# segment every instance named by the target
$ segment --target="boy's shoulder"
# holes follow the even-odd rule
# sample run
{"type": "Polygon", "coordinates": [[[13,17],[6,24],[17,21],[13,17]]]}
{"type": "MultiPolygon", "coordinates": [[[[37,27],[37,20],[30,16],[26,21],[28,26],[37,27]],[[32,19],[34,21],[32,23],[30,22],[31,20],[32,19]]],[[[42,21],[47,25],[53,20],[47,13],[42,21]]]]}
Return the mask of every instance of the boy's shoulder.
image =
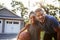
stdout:
{"type": "Polygon", "coordinates": [[[30,23],[28,22],[24,25],[26,26],[30,26],[30,23]]]}

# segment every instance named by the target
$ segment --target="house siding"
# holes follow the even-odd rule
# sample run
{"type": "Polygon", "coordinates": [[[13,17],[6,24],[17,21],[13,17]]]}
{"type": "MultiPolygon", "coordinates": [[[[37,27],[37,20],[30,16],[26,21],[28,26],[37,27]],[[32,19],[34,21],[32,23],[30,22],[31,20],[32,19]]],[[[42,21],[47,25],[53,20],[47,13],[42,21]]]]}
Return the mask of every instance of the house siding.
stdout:
{"type": "Polygon", "coordinates": [[[12,17],[16,18],[20,18],[21,17],[17,16],[13,13],[7,9],[3,8],[5,9],[0,10],[0,17],[11,17],[12,19],[12,17]]]}
{"type": "Polygon", "coordinates": [[[4,33],[5,25],[5,19],[3,19],[2,29],[2,33],[4,33]]]}
{"type": "Polygon", "coordinates": [[[2,28],[1,29],[2,29],[2,34],[5,34],[6,33],[7,34],[7,33],[10,34],[10,33],[18,33],[18,31],[20,31],[20,29],[22,29],[24,27],[24,19],[20,17],[17,15],[14,14],[15,14],[8,10],[8,9],[4,8],[0,10],[0,18],[2,20],[3,23],[2,23],[2,28]],[[14,21],[19,21],[19,24],[12,24],[10,25],[10,24],[7,24],[7,22],[6,22],[7,20],[9,21],[9,20],[14,22],[14,21]],[[10,30],[12,26],[12,30],[10,30]],[[12,30],[14,30],[12,31],[12,30]],[[13,32],[14,31],[14,32],[13,32]]]}
{"type": "Polygon", "coordinates": [[[24,26],[24,21],[21,21],[21,25],[20,29],[22,29],[24,26]]]}
{"type": "Polygon", "coordinates": [[[2,31],[3,21],[4,20],[0,19],[0,33],[2,33],[2,31]]]}

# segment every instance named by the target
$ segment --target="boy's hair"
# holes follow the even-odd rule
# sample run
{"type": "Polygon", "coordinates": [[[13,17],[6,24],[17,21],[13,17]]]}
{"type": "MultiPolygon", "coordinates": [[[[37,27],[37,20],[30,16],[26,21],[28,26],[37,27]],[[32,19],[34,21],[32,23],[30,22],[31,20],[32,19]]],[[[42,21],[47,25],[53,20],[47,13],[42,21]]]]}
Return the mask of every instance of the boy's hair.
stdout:
{"type": "Polygon", "coordinates": [[[35,12],[31,11],[29,15],[29,18],[32,14],[35,15],[35,12]]]}

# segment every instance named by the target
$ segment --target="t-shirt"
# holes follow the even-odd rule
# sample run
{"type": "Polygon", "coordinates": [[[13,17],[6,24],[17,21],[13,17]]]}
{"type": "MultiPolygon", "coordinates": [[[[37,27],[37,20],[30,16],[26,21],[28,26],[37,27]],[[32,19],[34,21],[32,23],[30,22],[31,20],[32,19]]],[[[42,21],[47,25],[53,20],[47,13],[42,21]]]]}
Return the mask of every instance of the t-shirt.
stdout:
{"type": "Polygon", "coordinates": [[[39,35],[40,37],[39,33],[40,35],[40,27],[37,25],[33,26],[31,23],[28,29],[28,31],[31,35],[31,40],[39,40],[39,35]]]}
{"type": "Polygon", "coordinates": [[[45,23],[43,24],[42,25],[39,21],[39,25],[42,29],[43,31],[44,29],[45,33],[55,33],[54,29],[52,29],[58,27],[59,23],[58,22],[53,16],[47,15],[46,15],[45,19],[45,23]]]}

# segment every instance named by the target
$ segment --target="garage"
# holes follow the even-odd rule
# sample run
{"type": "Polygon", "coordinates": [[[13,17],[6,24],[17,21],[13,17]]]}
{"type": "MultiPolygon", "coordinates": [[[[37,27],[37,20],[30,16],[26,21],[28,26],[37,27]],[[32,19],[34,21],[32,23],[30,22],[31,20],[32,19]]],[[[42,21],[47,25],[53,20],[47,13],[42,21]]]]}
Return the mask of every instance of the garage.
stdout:
{"type": "Polygon", "coordinates": [[[20,21],[14,20],[5,20],[5,29],[4,33],[18,33],[20,29],[20,21]]]}
{"type": "Polygon", "coordinates": [[[2,33],[3,22],[4,21],[0,19],[0,33],[2,33]]]}
{"type": "Polygon", "coordinates": [[[5,8],[1,8],[3,9],[0,9],[0,34],[17,34],[24,25],[24,19],[21,17],[17,15],[11,11],[5,8]]]}

